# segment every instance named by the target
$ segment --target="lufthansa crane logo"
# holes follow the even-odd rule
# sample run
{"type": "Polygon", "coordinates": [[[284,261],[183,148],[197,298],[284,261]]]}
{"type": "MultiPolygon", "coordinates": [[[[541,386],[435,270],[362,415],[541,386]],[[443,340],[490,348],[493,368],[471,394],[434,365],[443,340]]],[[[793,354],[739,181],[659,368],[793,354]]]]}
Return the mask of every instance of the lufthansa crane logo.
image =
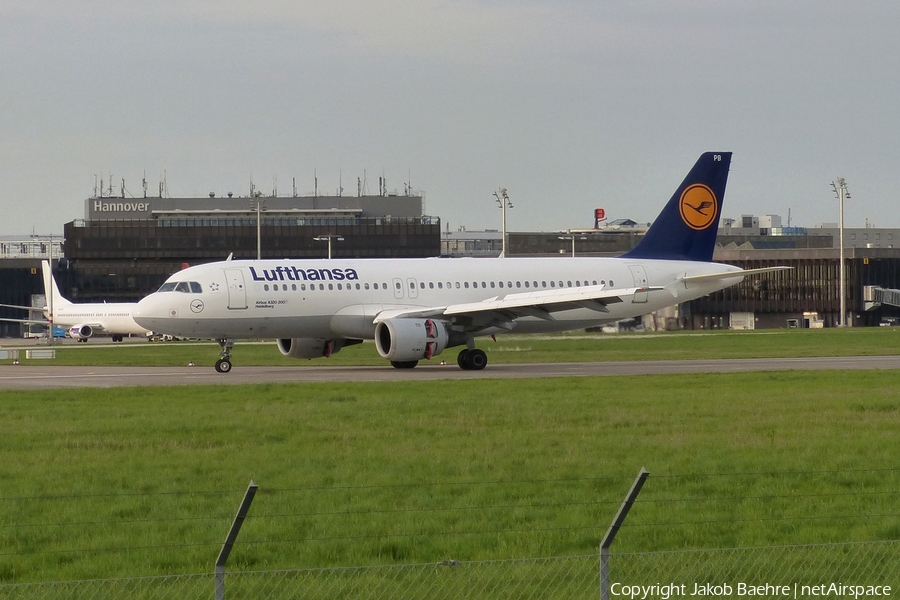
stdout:
{"type": "Polygon", "coordinates": [[[699,183],[691,185],[685,189],[680,198],[679,208],[682,219],[692,229],[700,231],[708,228],[716,221],[718,206],[716,197],[712,190],[705,185],[699,183]]]}

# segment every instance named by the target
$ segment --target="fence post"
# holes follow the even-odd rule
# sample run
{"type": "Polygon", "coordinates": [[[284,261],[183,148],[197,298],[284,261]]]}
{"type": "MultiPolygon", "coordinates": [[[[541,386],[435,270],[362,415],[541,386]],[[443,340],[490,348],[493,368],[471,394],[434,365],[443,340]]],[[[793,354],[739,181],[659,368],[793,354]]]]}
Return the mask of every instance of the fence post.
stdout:
{"type": "Polygon", "coordinates": [[[215,564],[215,600],[224,600],[225,594],[224,586],[225,574],[225,566],[229,555],[235,542],[244,520],[248,512],[254,496],[258,489],[258,487],[251,479],[242,502],[238,509],[237,513],[215,564]]]}
{"type": "Polygon", "coordinates": [[[622,525],[632,505],[636,499],[649,474],[646,469],[642,468],[612,522],[600,545],[600,600],[609,600],[609,548],[613,542],[618,531],[622,525]]]}

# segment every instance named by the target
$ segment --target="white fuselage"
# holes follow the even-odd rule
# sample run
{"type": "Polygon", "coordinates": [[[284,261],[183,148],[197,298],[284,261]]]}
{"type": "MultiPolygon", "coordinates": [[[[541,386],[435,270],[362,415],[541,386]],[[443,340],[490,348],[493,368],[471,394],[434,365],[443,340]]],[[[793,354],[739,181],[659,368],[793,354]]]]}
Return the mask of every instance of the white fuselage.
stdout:
{"type": "Polygon", "coordinates": [[[87,303],[83,304],[67,303],[63,304],[58,302],[52,309],[52,316],[49,306],[45,307],[44,312],[45,317],[55,325],[69,327],[86,324],[97,326],[105,333],[128,335],[132,334],[137,335],[146,334],[147,330],[136,323],[131,315],[138,303],[87,303]]]}
{"type": "MultiPolygon", "coordinates": [[[[608,304],[608,313],[584,307],[554,312],[551,319],[534,316],[518,317],[513,324],[516,332],[533,333],[573,330],[637,316],[699,297],[741,281],[738,267],[706,262],[573,257],[480,259],[468,258],[228,261],[190,267],[170,277],[166,285],[176,282],[197,282],[198,288],[153,293],[140,302],[133,316],[139,325],[154,331],[178,336],[223,339],[278,338],[328,338],[373,339],[375,330],[374,318],[384,311],[418,308],[435,308],[478,302],[509,295],[599,285],[610,290],[669,286],[665,288],[623,296],[622,301],[608,304]],[[735,271],[735,277],[683,284],[677,281],[686,276],[728,272],[735,271]]],[[[487,329],[475,335],[488,335],[499,331],[487,329]]]]}

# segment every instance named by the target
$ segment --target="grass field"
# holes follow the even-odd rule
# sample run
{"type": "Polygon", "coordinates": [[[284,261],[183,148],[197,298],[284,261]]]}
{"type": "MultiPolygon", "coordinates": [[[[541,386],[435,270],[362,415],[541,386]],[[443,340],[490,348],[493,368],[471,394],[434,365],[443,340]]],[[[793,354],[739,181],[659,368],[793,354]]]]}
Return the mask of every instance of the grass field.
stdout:
{"type": "MultiPolygon", "coordinates": [[[[362,383],[142,388],[0,393],[0,581],[35,581],[209,571],[250,478],[261,487],[230,563],[232,569],[269,569],[591,554],[641,466],[652,474],[616,543],[617,552],[897,539],[900,477],[900,373],[881,371],[733,374],[410,383],[362,383]]],[[[874,330],[643,336],[554,340],[518,337],[486,346],[492,361],[665,358],[784,355],[895,354],[893,329],[874,330]]],[[[238,345],[245,364],[278,354],[272,346],[238,345]]],[[[126,355],[140,348],[70,349],[64,355],[126,355]]],[[[155,357],[190,350],[191,346],[147,345],[155,357]]]]}

